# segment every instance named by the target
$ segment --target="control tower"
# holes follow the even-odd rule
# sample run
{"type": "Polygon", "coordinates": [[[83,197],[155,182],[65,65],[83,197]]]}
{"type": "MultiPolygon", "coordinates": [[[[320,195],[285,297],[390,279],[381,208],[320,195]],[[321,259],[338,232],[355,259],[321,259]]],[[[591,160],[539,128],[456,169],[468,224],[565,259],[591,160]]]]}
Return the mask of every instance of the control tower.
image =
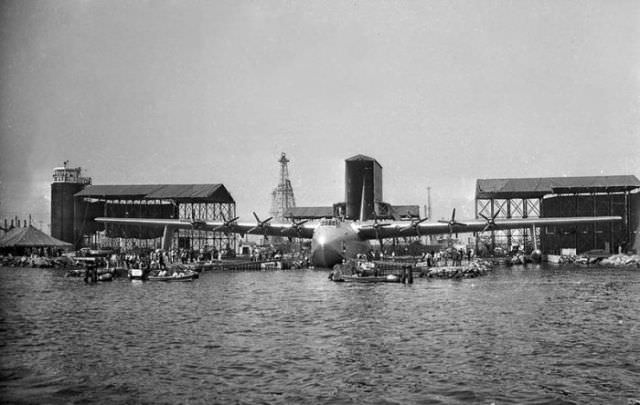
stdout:
{"type": "Polygon", "coordinates": [[[57,167],[53,169],[53,181],[51,185],[51,236],[58,239],[71,243],[76,244],[74,236],[74,218],[75,214],[74,199],[74,194],[84,189],[86,186],[91,184],[91,178],[81,176],[81,167],[73,168],[68,167],[68,161],[65,161],[63,167],[57,167]]]}

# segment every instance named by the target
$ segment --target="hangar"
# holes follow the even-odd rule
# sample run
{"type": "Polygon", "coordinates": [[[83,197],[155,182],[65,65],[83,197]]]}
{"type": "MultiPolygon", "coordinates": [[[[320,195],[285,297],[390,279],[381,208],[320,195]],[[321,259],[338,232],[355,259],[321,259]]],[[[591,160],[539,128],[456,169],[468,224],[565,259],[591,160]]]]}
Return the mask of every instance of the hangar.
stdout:
{"type": "Polygon", "coordinates": [[[633,175],[616,176],[564,177],[532,178],[478,179],[476,184],[475,203],[476,218],[488,217],[505,218],[595,216],[622,216],[623,222],[614,224],[566,226],[536,229],[536,234],[532,235],[533,230],[528,229],[505,231],[489,231],[478,236],[493,248],[498,247],[509,249],[515,245],[531,249],[535,240],[543,253],[560,254],[562,249],[575,249],[578,254],[597,248],[611,252],[640,250],[640,241],[638,237],[640,217],[640,181],[633,175]]]}
{"type": "MultiPolygon", "coordinates": [[[[74,231],[77,240],[81,240],[84,246],[98,245],[115,247],[124,244],[128,248],[137,247],[158,248],[164,230],[160,227],[155,228],[136,226],[127,226],[110,224],[104,227],[93,220],[98,216],[170,219],[174,218],[189,220],[219,220],[235,217],[236,208],[234,199],[222,184],[158,184],[156,185],[89,185],[74,195],[75,212],[74,231]]],[[[227,235],[223,233],[192,229],[180,229],[173,237],[178,239],[174,246],[187,249],[235,249],[236,241],[235,235],[227,235]]]]}

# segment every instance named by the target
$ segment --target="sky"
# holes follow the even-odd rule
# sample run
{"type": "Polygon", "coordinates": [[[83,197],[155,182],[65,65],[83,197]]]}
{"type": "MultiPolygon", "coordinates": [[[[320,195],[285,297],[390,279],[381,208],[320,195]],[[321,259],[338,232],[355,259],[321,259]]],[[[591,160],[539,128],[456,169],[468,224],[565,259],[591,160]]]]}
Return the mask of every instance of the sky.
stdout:
{"type": "Polygon", "coordinates": [[[33,215],[34,222],[48,231],[52,169],[67,160],[98,184],[221,183],[232,193],[241,219],[251,219],[252,210],[266,217],[271,205],[271,192],[279,181],[279,156],[284,151],[290,160],[289,173],[298,206],[328,206],[344,200],[344,160],[359,153],[375,158],[383,167],[384,200],[392,204],[426,204],[427,187],[431,188],[433,218],[445,218],[457,207],[457,218],[473,218],[476,178],[495,178],[640,174],[640,1],[329,1],[117,1],[0,1],[0,218],[33,215]]]}

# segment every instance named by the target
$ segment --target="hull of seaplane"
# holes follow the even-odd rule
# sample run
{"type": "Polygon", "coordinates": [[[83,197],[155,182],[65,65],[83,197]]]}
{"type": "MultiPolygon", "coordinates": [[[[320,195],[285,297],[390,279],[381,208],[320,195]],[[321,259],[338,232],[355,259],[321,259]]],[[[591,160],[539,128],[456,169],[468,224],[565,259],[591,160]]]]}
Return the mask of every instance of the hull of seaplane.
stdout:
{"type": "Polygon", "coordinates": [[[311,261],[315,267],[319,267],[332,268],[335,264],[342,263],[343,259],[352,258],[360,253],[365,254],[371,250],[371,246],[368,241],[360,239],[356,229],[347,222],[337,222],[332,225],[322,225],[316,228],[311,243],[311,261]]]}

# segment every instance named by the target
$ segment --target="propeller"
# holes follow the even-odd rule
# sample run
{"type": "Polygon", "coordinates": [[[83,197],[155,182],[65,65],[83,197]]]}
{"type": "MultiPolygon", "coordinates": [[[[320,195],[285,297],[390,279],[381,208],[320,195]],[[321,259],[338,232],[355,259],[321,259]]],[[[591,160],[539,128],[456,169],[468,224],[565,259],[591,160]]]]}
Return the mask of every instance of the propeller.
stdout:
{"type": "MultiPolygon", "coordinates": [[[[447,221],[443,220],[438,220],[438,222],[448,224],[449,230],[449,234],[451,235],[455,226],[467,226],[467,224],[461,223],[456,221],[455,219],[455,215],[456,209],[454,208],[452,212],[451,220],[447,221]]],[[[456,232],[456,234],[456,239],[458,236],[456,232]]]]}
{"type": "Polygon", "coordinates": [[[266,232],[266,227],[265,227],[268,223],[270,221],[274,218],[272,217],[267,218],[263,221],[261,221],[257,214],[254,211],[253,214],[257,222],[256,226],[248,230],[247,233],[251,233],[256,230],[261,229],[265,230],[264,231],[264,239],[268,239],[266,232]]]}
{"type": "Polygon", "coordinates": [[[500,212],[496,212],[491,218],[488,217],[483,214],[478,214],[487,221],[487,223],[483,229],[482,232],[493,229],[495,226],[495,220],[498,216],[500,212]]]}
{"type": "Polygon", "coordinates": [[[420,224],[428,220],[428,217],[427,217],[420,219],[419,216],[417,220],[412,220],[410,224],[403,227],[399,229],[400,233],[407,231],[413,228],[415,231],[417,236],[422,236],[420,235],[419,226],[420,224]]]}
{"type": "Polygon", "coordinates": [[[190,222],[194,230],[199,230],[203,229],[206,225],[206,221],[196,218],[195,212],[195,208],[192,207],[191,212],[191,222],[190,222]]]}
{"type": "Polygon", "coordinates": [[[218,226],[211,230],[214,232],[221,230],[224,232],[226,232],[226,231],[232,223],[239,219],[237,216],[229,220],[226,220],[224,215],[222,215],[223,223],[222,225],[218,226]]]}
{"type": "Polygon", "coordinates": [[[373,211],[374,222],[371,226],[374,230],[376,238],[380,245],[381,250],[382,249],[383,245],[382,239],[379,234],[379,229],[385,226],[391,225],[388,223],[382,223],[378,222],[378,217],[375,211],[373,211]]]}
{"type": "MultiPolygon", "coordinates": [[[[291,235],[293,233],[298,236],[302,235],[301,234],[302,229],[302,225],[308,222],[308,220],[303,220],[298,222],[294,221],[291,227],[291,228],[281,230],[281,233],[286,233],[291,235]]],[[[289,236],[289,239],[291,239],[291,236],[289,236]]]]}

